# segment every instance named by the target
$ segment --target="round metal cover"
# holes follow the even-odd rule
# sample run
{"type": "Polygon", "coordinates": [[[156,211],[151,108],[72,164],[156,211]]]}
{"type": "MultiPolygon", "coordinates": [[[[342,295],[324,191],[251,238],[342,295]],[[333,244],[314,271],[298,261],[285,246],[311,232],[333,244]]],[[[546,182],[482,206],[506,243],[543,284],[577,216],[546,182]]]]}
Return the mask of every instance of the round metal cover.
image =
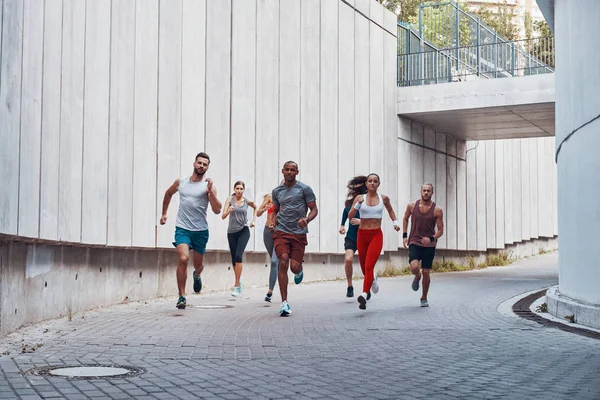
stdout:
{"type": "Polygon", "coordinates": [[[144,369],[135,367],[114,365],[113,366],[91,365],[85,365],[81,366],[52,366],[34,369],[27,372],[35,375],[60,377],[70,379],[105,379],[130,377],[138,375],[146,371],[144,369]]]}
{"type": "Polygon", "coordinates": [[[49,373],[53,375],[71,377],[104,377],[119,376],[128,374],[131,372],[127,369],[118,367],[110,367],[95,366],[91,367],[75,367],[59,368],[50,370],[49,373]]]}

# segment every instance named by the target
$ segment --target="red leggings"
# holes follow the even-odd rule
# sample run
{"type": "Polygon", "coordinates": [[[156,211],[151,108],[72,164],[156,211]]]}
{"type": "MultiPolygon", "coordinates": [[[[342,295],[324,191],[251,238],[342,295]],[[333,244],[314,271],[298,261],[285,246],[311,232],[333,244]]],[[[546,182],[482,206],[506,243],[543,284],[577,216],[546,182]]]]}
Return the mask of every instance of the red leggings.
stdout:
{"type": "Polygon", "coordinates": [[[374,279],[374,268],[383,247],[383,234],[381,229],[377,229],[367,230],[358,228],[357,244],[358,256],[362,272],[364,276],[363,290],[364,294],[369,292],[374,279]]]}

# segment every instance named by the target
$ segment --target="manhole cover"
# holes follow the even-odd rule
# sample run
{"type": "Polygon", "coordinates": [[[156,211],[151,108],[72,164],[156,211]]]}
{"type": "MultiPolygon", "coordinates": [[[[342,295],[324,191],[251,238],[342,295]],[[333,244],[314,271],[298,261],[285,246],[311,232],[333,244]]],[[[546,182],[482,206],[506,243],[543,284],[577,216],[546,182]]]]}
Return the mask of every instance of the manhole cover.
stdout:
{"type": "Polygon", "coordinates": [[[118,378],[129,377],[141,374],[144,371],[140,368],[121,366],[100,366],[97,365],[93,366],[46,367],[32,370],[28,372],[36,375],[62,377],[68,378],[81,379],[112,378],[113,377],[118,378]]]}
{"type": "Polygon", "coordinates": [[[233,306],[231,305],[188,305],[188,307],[204,309],[218,309],[233,308],[233,306]]]}

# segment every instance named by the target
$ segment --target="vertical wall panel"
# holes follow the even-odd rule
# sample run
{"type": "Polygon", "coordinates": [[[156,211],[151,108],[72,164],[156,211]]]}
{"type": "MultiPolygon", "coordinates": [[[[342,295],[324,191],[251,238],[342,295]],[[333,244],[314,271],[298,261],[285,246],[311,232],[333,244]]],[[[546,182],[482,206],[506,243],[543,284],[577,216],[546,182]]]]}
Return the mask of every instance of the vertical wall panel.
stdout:
{"type": "MultiPolygon", "coordinates": [[[[206,68],[206,133],[206,150],[211,158],[211,167],[206,176],[213,179],[218,190],[218,195],[222,202],[231,193],[229,160],[230,132],[230,99],[231,89],[230,85],[231,73],[231,0],[220,0],[219,2],[207,1],[206,19],[207,23],[206,49],[207,53],[206,68]]],[[[216,215],[209,209],[208,215],[211,237],[209,244],[209,249],[228,249],[226,230],[227,225],[222,222],[220,215],[216,215]]],[[[262,21],[268,28],[272,25],[266,21],[262,21]]],[[[270,79],[276,80],[276,71],[270,79]]],[[[277,16],[278,10],[271,10],[277,16]]],[[[271,100],[268,96],[263,101],[271,100]]],[[[267,54],[264,59],[268,60],[267,54]]]]}
{"type": "Polygon", "coordinates": [[[487,222],[486,205],[487,201],[486,184],[486,171],[487,167],[486,158],[487,141],[479,141],[478,146],[475,151],[477,159],[476,164],[476,199],[477,227],[477,250],[484,251],[487,249],[487,222]]]}
{"type": "MultiPolygon", "coordinates": [[[[398,168],[398,150],[397,141],[398,119],[396,111],[397,91],[396,75],[397,43],[397,38],[384,31],[384,56],[383,60],[384,68],[384,79],[383,83],[384,97],[383,105],[384,111],[384,157],[385,165],[383,182],[386,194],[390,197],[391,204],[396,214],[397,219],[401,224],[403,213],[402,205],[398,198],[398,180],[397,176],[400,172],[398,168]]],[[[396,250],[402,246],[402,235],[397,233],[393,228],[392,221],[388,218],[384,218],[386,228],[386,234],[384,237],[384,249],[389,250],[396,250]]]]}
{"type": "MultiPolygon", "coordinates": [[[[182,40],[181,44],[182,52],[181,74],[182,78],[181,125],[180,175],[185,176],[191,174],[196,155],[200,152],[205,151],[205,132],[204,127],[205,89],[206,37],[205,33],[206,27],[206,0],[183,0],[182,40]]],[[[232,153],[232,165],[244,164],[244,169],[249,170],[248,166],[254,164],[250,159],[253,155],[253,140],[251,149],[244,147],[250,157],[244,158],[238,153],[232,153]]],[[[253,52],[255,36],[251,30],[246,33],[250,38],[248,51],[253,52]]],[[[222,198],[226,182],[219,182],[220,193],[222,198]]],[[[254,59],[245,67],[253,73],[254,69],[254,59]]],[[[253,25],[255,20],[247,17],[248,24],[253,25]]],[[[246,137],[253,138],[253,131],[246,133],[246,137]]],[[[254,114],[254,109],[245,111],[254,114]]],[[[254,11],[247,16],[255,16],[254,11]]],[[[254,128],[253,124],[246,129],[254,128]]],[[[253,91],[249,95],[254,96],[253,91]]]]}
{"type": "MultiPolygon", "coordinates": [[[[165,190],[180,176],[180,162],[181,108],[181,72],[182,0],[176,0],[167,2],[161,0],[159,14],[159,45],[158,120],[157,157],[157,204],[160,211],[165,190]]],[[[169,208],[167,224],[158,230],[157,244],[161,247],[170,247],[173,240],[177,211],[179,204],[179,197],[175,194],[169,208]]],[[[213,178],[217,188],[223,188],[228,179],[217,179],[213,174],[213,170],[209,170],[206,175],[213,178]]],[[[211,168],[220,171],[222,162],[216,162],[211,153],[211,168]]],[[[226,135],[221,132],[215,131],[215,136],[228,138],[228,131],[226,135]]],[[[214,242],[212,236],[209,245],[214,242]]],[[[219,89],[224,90],[225,86],[219,89]]]]}
{"type": "Polygon", "coordinates": [[[487,248],[496,248],[496,191],[495,158],[495,141],[486,141],[485,156],[484,154],[486,167],[485,172],[485,191],[486,201],[485,205],[486,211],[486,238],[487,248]]]}
{"type": "MultiPolygon", "coordinates": [[[[370,62],[369,69],[369,74],[370,78],[369,83],[370,92],[369,101],[369,116],[370,158],[369,172],[374,172],[380,175],[383,175],[384,158],[382,156],[384,148],[383,117],[383,32],[381,28],[370,22],[370,49],[369,58],[370,62]]],[[[379,5],[375,5],[380,9],[379,5]]]]}
{"type": "MultiPolygon", "coordinates": [[[[446,196],[447,182],[447,158],[446,154],[436,153],[435,172],[434,192],[433,199],[437,206],[441,207],[445,214],[447,211],[447,200],[446,196]]],[[[446,135],[440,133],[436,133],[436,148],[439,152],[446,153],[446,135]]],[[[447,235],[444,234],[441,238],[438,239],[437,248],[446,249],[447,247],[447,235]]],[[[429,168],[429,166],[425,165],[425,169],[429,168]]]]}
{"type": "MultiPolygon", "coordinates": [[[[320,0],[303,0],[301,7],[301,113],[301,143],[300,176],[302,181],[312,187],[318,199],[320,195],[319,190],[320,164],[319,138],[320,134],[320,64],[320,0]]],[[[307,251],[318,252],[320,242],[319,235],[321,214],[315,221],[311,222],[309,229],[307,251]]]]}
{"type": "MultiPolygon", "coordinates": [[[[338,133],[338,196],[336,200],[338,222],[336,226],[340,226],[341,216],[347,191],[346,184],[354,175],[355,162],[354,143],[354,104],[355,100],[354,81],[354,30],[355,10],[342,3],[339,8],[339,40],[338,63],[339,96],[338,133]]],[[[338,235],[337,251],[343,251],[344,235],[338,235]]]]}
{"type": "Polygon", "coordinates": [[[513,173],[512,144],[513,140],[506,140],[503,142],[504,152],[504,168],[505,190],[504,198],[505,210],[505,219],[504,223],[505,229],[505,243],[510,244],[514,242],[514,224],[513,209],[514,197],[513,193],[514,187],[513,173]]]}
{"type": "MultiPolygon", "coordinates": [[[[156,173],[157,165],[156,155],[157,145],[157,122],[158,58],[159,43],[158,32],[158,0],[136,1],[135,41],[134,104],[133,116],[134,120],[133,135],[133,202],[134,206],[132,212],[132,245],[137,246],[151,247],[155,245],[156,237],[156,227],[160,218],[162,206],[162,197],[169,184],[177,177],[166,177],[163,184],[157,187],[157,177],[156,173]],[[159,202],[157,207],[157,197],[159,202]]],[[[198,111],[203,117],[203,110],[198,111]]]]}
{"type": "Polygon", "coordinates": [[[45,0],[45,6],[43,72],[43,79],[41,151],[40,198],[40,230],[39,235],[41,239],[58,240],[59,163],[61,100],[62,7],[62,0],[45,0]]]}
{"type": "Polygon", "coordinates": [[[521,229],[522,240],[528,240],[532,237],[530,231],[531,223],[530,214],[533,208],[530,202],[530,194],[529,175],[531,170],[530,165],[529,150],[529,146],[531,139],[521,139],[521,151],[520,155],[521,161],[521,190],[522,230],[521,229]]]}
{"type": "Polygon", "coordinates": [[[59,240],[70,242],[77,242],[81,241],[82,187],[82,156],[83,134],[84,82],[84,62],[86,7],[86,0],[63,0],[63,26],[61,115],[59,183],[59,216],[58,220],[59,240]]]}
{"type": "MultiPolygon", "coordinates": [[[[256,24],[256,2],[241,0],[233,0],[232,5],[232,46],[231,129],[231,179],[227,190],[232,189],[235,181],[242,180],[246,185],[246,197],[255,200],[260,206],[264,193],[256,193],[255,174],[262,171],[254,171],[257,163],[255,146],[265,146],[265,143],[255,143],[256,135],[256,24]]],[[[247,250],[264,249],[262,238],[265,217],[257,221],[256,228],[250,231],[256,234],[248,243],[247,250]]],[[[194,53],[194,46],[190,46],[189,50],[190,56],[194,53]]],[[[222,199],[232,191],[222,193],[222,199]]],[[[189,69],[190,76],[194,74],[194,69],[189,69]]],[[[194,24],[194,20],[190,19],[190,25],[194,24]]],[[[249,213],[249,221],[251,217],[251,207],[249,213]]],[[[195,35],[196,38],[200,39],[200,35],[195,35]]]]}
{"type": "Polygon", "coordinates": [[[136,6],[136,0],[112,2],[111,69],[109,165],[108,212],[108,230],[107,241],[109,245],[130,246],[132,242],[133,174],[132,160],[134,151],[133,147],[134,111],[135,36],[136,6]]]}
{"type": "MultiPolygon", "coordinates": [[[[321,14],[320,19],[321,23],[320,54],[321,60],[320,79],[321,83],[320,100],[320,183],[317,194],[320,201],[319,207],[320,211],[319,221],[320,233],[320,252],[329,253],[337,252],[337,208],[338,198],[337,194],[338,168],[337,152],[332,154],[331,149],[337,148],[338,136],[338,23],[340,2],[322,1],[321,6],[321,14]]],[[[312,230],[317,228],[313,225],[312,230]]]]}
{"type": "Polygon", "coordinates": [[[370,77],[369,72],[369,65],[370,61],[369,51],[370,41],[369,37],[370,33],[370,21],[360,14],[355,13],[355,49],[354,53],[355,73],[354,81],[355,83],[355,107],[354,111],[355,133],[354,147],[355,157],[355,174],[365,175],[369,173],[370,165],[370,146],[369,131],[370,127],[369,118],[370,113],[369,104],[369,81],[370,77]]]}
{"type": "MultiPolygon", "coordinates": [[[[278,14],[275,14],[275,9],[268,13],[268,8],[264,4],[258,3],[256,27],[257,32],[256,41],[256,89],[255,93],[256,125],[256,188],[257,195],[271,192],[282,179],[281,168],[278,156],[279,141],[278,134],[278,92],[276,86],[279,69],[277,63],[277,56],[279,45],[277,40],[278,26],[278,14]]],[[[256,242],[263,242],[259,232],[263,232],[263,226],[256,230],[256,242]]],[[[257,248],[265,247],[258,244],[257,248]]],[[[272,8],[272,2],[268,7],[272,8]]]]}
{"type": "Polygon", "coordinates": [[[495,211],[496,221],[495,219],[496,233],[496,243],[494,247],[499,249],[503,249],[505,245],[505,223],[506,217],[504,199],[505,198],[504,189],[506,185],[506,181],[504,175],[504,140],[495,141],[495,200],[496,206],[495,211]]]}
{"type": "Polygon", "coordinates": [[[466,153],[466,190],[467,194],[466,199],[467,235],[467,250],[478,250],[477,241],[478,236],[477,231],[478,226],[477,219],[478,214],[477,211],[477,161],[478,160],[477,153],[480,142],[468,142],[466,153]]]}
{"type": "MultiPolygon", "coordinates": [[[[467,250],[467,193],[466,162],[458,159],[457,164],[457,182],[456,180],[457,194],[457,250],[467,250]]],[[[457,142],[457,154],[459,158],[464,159],[466,156],[465,152],[466,150],[466,142],[459,140],[457,142]]]]}
{"type": "Polygon", "coordinates": [[[539,202],[540,198],[539,193],[539,176],[538,153],[538,147],[537,143],[540,139],[532,139],[529,147],[530,169],[529,178],[531,211],[530,215],[531,223],[531,237],[536,239],[539,235],[539,202]]]}
{"type": "Polygon", "coordinates": [[[18,236],[37,237],[39,232],[40,180],[41,119],[43,51],[44,0],[33,0],[24,2],[23,35],[22,84],[21,117],[20,161],[19,172],[20,176],[18,191],[19,195],[18,220],[18,236]]]}
{"type": "Polygon", "coordinates": [[[512,140],[512,148],[511,152],[512,160],[512,170],[513,204],[513,238],[514,242],[520,242],[522,239],[522,208],[521,199],[522,195],[521,164],[521,140],[512,140]]]}
{"type": "MultiPolygon", "coordinates": [[[[411,145],[411,200],[413,202],[420,198],[420,190],[421,186],[424,181],[424,165],[425,155],[422,147],[411,145]]],[[[411,122],[411,135],[410,140],[415,143],[423,145],[423,126],[414,122],[411,122]]],[[[434,163],[431,168],[435,168],[434,163]]]]}
{"type": "Polygon", "coordinates": [[[457,250],[457,162],[456,158],[457,152],[457,142],[455,138],[448,136],[447,139],[447,170],[446,174],[447,178],[446,191],[446,210],[444,210],[444,219],[446,242],[447,249],[457,250]]]}
{"type": "Polygon", "coordinates": [[[279,28],[280,32],[279,53],[279,138],[279,164],[289,160],[299,161],[300,151],[300,59],[301,54],[300,49],[301,10],[302,4],[301,0],[280,1],[280,19],[279,28]]]}
{"type": "MultiPolygon", "coordinates": [[[[412,154],[411,150],[412,146],[407,140],[410,140],[411,132],[411,122],[409,119],[402,117],[398,117],[398,161],[397,170],[398,188],[397,192],[399,208],[397,213],[399,220],[402,220],[408,204],[413,200],[411,196],[411,181],[412,167],[411,169],[412,154]]],[[[402,235],[399,235],[399,246],[403,245],[402,235]]],[[[407,228],[409,233],[410,226],[410,222],[407,228]]]]}
{"type": "MultiPolygon", "coordinates": [[[[82,182],[81,205],[82,209],[81,234],[81,241],[85,243],[98,244],[107,244],[107,201],[108,169],[113,158],[109,156],[109,84],[111,52],[111,3],[103,0],[87,0],[86,15],[85,71],[84,94],[83,161],[83,170],[87,177],[82,182]],[[88,174],[93,174],[94,179],[89,179],[88,174]]],[[[131,213],[127,213],[125,219],[117,222],[123,231],[129,231],[130,227],[129,219],[131,213]]],[[[126,160],[130,159],[130,154],[115,155],[126,160]]],[[[130,209],[131,204],[121,204],[124,209],[130,209]]],[[[131,165],[128,171],[122,171],[123,174],[131,174],[131,165]]],[[[112,60],[119,62],[114,53],[112,60]]],[[[114,19],[119,19],[118,12],[114,19]]],[[[118,87],[117,83],[113,82],[114,87],[118,87]]],[[[131,131],[127,131],[126,135],[130,135],[131,131]]],[[[112,43],[117,43],[116,37],[112,43]]]]}
{"type": "Polygon", "coordinates": [[[21,76],[23,19],[23,2],[16,0],[4,0],[3,5],[3,17],[1,49],[2,54],[0,68],[0,144],[0,158],[1,162],[0,177],[4,189],[0,191],[0,232],[13,235],[17,233],[18,216],[19,176],[19,155],[21,87],[21,76]]]}
{"type": "Polygon", "coordinates": [[[557,167],[554,158],[555,138],[548,138],[548,155],[549,167],[551,171],[552,175],[552,185],[551,189],[552,197],[552,208],[551,212],[553,217],[553,229],[552,236],[558,235],[558,201],[557,197],[558,193],[557,172],[557,167]]]}

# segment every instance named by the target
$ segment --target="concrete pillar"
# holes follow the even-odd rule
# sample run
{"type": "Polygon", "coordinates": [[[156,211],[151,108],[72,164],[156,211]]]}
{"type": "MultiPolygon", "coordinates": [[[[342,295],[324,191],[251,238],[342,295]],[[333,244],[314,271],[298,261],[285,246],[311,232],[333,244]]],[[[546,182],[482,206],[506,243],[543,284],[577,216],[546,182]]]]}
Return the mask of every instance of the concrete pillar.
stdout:
{"type": "Polygon", "coordinates": [[[600,248],[598,244],[597,229],[600,224],[600,208],[598,201],[600,194],[600,158],[598,154],[600,143],[600,80],[597,67],[600,62],[600,26],[597,22],[600,17],[600,3],[596,0],[556,0],[552,3],[555,18],[551,23],[556,39],[556,150],[558,185],[559,286],[548,292],[548,306],[550,312],[561,318],[574,314],[577,323],[600,328],[600,248]]]}

